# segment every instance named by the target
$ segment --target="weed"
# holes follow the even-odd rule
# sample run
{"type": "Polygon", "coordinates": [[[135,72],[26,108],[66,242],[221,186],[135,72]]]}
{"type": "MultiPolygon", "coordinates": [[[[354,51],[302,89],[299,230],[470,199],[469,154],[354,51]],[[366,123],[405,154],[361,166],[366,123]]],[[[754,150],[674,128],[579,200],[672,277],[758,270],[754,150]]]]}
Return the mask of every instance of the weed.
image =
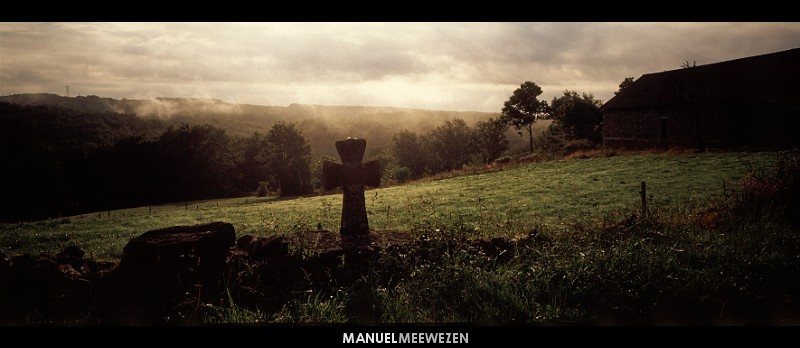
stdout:
{"type": "Polygon", "coordinates": [[[206,309],[206,315],[204,318],[203,323],[208,324],[262,324],[267,322],[265,314],[257,309],[253,311],[239,307],[234,302],[230,290],[226,288],[227,292],[228,307],[208,305],[206,309]]]}

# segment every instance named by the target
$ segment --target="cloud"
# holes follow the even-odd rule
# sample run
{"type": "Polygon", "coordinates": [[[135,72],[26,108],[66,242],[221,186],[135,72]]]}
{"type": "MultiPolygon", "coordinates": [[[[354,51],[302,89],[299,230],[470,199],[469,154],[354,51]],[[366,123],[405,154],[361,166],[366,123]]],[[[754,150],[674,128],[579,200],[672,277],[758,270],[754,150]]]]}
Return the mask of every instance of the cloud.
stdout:
{"type": "Polygon", "coordinates": [[[607,101],[624,78],[650,72],[677,69],[684,60],[709,63],[800,47],[800,24],[796,23],[0,23],[0,94],[31,92],[59,93],[70,83],[73,94],[93,94],[114,98],[203,97],[258,104],[287,105],[291,103],[379,105],[459,110],[499,111],[503,103],[519,84],[529,79],[543,87],[545,100],[558,95],[565,89],[590,92],[607,101]]]}

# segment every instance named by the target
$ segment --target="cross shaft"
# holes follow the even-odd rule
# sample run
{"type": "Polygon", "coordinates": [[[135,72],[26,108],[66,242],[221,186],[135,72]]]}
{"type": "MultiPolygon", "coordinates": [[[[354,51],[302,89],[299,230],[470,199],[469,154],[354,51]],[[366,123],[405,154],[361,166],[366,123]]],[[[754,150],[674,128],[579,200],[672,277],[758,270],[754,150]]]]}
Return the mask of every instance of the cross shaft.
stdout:
{"type": "Polygon", "coordinates": [[[343,193],[343,200],[340,232],[341,236],[349,236],[369,234],[369,226],[365,204],[364,185],[375,187],[380,186],[380,166],[378,161],[372,161],[361,164],[367,142],[363,139],[349,139],[336,142],[336,147],[342,162],[341,164],[328,161],[323,162],[323,187],[329,190],[341,186],[343,193]]]}

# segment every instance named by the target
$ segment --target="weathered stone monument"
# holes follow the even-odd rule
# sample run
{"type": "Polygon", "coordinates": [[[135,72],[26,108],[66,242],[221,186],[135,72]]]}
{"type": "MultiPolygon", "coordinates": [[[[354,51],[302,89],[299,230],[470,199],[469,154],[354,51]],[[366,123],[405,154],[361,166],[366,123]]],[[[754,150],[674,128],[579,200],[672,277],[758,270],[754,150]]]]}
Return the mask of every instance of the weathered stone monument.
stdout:
{"type": "Polygon", "coordinates": [[[366,139],[348,139],[336,142],[335,145],[342,162],[341,164],[329,161],[323,161],[323,186],[327,191],[341,186],[343,191],[343,200],[340,233],[343,237],[366,235],[370,232],[365,203],[364,186],[380,187],[380,163],[376,160],[361,164],[366,146],[366,139]]]}

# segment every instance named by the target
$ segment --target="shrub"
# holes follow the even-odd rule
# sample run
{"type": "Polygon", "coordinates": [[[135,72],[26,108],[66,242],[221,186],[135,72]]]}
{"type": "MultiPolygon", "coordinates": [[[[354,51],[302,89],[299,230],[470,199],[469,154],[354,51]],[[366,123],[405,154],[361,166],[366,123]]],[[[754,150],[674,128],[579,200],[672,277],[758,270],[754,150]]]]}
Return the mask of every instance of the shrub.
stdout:
{"type": "Polygon", "coordinates": [[[498,158],[493,162],[496,164],[507,164],[513,162],[513,158],[509,156],[503,156],[498,158]]]}
{"type": "Polygon", "coordinates": [[[740,196],[735,208],[740,211],[744,210],[748,211],[765,212],[775,209],[786,209],[785,216],[792,218],[794,222],[800,222],[798,215],[800,210],[800,157],[797,152],[783,152],[774,165],[752,171],[740,180],[740,196]]]}
{"type": "Polygon", "coordinates": [[[259,184],[256,193],[257,197],[266,197],[270,192],[269,186],[268,186],[267,182],[259,182],[259,184]]]}
{"type": "Polygon", "coordinates": [[[392,166],[387,169],[387,175],[389,178],[401,183],[405,182],[411,179],[412,175],[412,171],[408,167],[402,166],[392,166]]]}
{"type": "Polygon", "coordinates": [[[535,154],[530,154],[525,156],[519,157],[517,160],[518,163],[541,162],[545,160],[544,156],[538,153],[533,153],[535,154]]]}
{"type": "Polygon", "coordinates": [[[560,129],[551,126],[546,129],[535,141],[535,148],[542,152],[553,153],[558,153],[560,154],[563,150],[567,142],[564,133],[560,129]]]}
{"type": "Polygon", "coordinates": [[[596,144],[586,139],[577,139],[573,140],[570,140],[564,143],[564,154],[570,154],[579,151],[587,151],[592,150],[596,148],[596,144]]]}

